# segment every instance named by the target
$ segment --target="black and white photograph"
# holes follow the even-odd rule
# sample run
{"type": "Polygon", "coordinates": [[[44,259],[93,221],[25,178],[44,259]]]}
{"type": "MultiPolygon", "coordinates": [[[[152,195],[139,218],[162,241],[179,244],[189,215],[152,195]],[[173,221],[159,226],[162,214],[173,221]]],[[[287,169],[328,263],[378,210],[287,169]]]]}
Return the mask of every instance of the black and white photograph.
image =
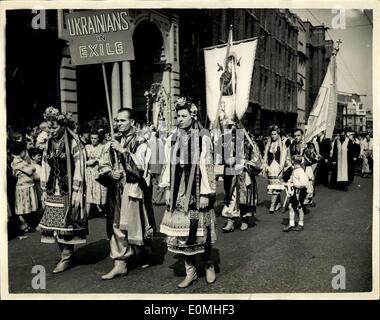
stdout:
{"type": "Polygon", "coordinates": [[[376,1],[357,1],[357,7],[346,8],[343,1],[319,4],[314,1],[274,2],[202,1],[188,2],[104,1],[42,1],[36,2],[4,1],[0,4],[2,88],[0,97],[3,153],[1,204],[1,299],[84,299],[93,293],[94,299],[108,299],[120,293],[119,299],[196,299],[308,299],[313,296],[319,299],[379,299],[379,227],[378,130],[380,49],[378,39],[380,4],[376,1]]]}

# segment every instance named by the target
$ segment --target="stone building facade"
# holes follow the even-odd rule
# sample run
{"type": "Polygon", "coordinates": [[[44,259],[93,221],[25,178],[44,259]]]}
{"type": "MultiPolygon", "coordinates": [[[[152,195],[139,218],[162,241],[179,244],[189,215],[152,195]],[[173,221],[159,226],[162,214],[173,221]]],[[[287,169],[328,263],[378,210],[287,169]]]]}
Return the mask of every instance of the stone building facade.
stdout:
{"type": "MultiPolygon", "coordinates": [[[[136,9],[127,11],[133,24],[133,42],[136,60],[111,63],[106,64],[107,79],[109,86],[113,114],[119,107],[132,107],[136,110],[140,123],[146,120],[146,101],[144,94],[152,83],[161,83],[173,101],[181,95],[191,96],[198,105],[202,122],[206,122],[206,106],[204,48],[225,43],[227,39],[229,27],[233,24],[233,39],[237,40],[258,37],[258,44],[251,86],[249,105],[243,122],[247,128],[256,134],[266,134],[269,125],[276,124],[284,131],[289,132],[296,126],[304,126],[326,71],[333,45],[325,40],[326,28],[302,21],[294,14],[286,9],[192,9],[188,10],[168,9],[157,10],[136,9]]],[[[46,87],[34,91],[52,99],[34,99],[34,101],[20,101],[16,94],[10,94],[10,105],[21,106],[29,111],[29,105],[35,106],[34,115],[41,118],[44,108],[50,105],[60,105],[63,111],[73,112],[80,122],[90,121],[94,116],[107,116],[107,111],[101,65],[72,66],[71,62],[64,16],[70,10],[48,10],[47,30],[31,30],[27,23],[31,16],[30,11],[25,10],[24,15],[13,13],[6,24],[25,25],[25,30],[20,30],[17,35],[32,33],[33,37],[28,39],[38,39],[39,46],[34,46],[35,56],[44,56],[41,52],[48,52],[49,59],[38,62],[40,70],[46,70],[46,87]]],[[[167,114],[175,124],[175,113],[171,110],[167,110],[167,114]]],[[[9,50],[7,60],[16,59],[9,50]]],[[[19,74],[9,71],[6,79],[12,79],[12,74],[19,74]]],[[[26,60],[24,56],[16,57],[20,60],[26,60]]],[[[16,62],[12,70],[18,69],[16,62]]]]}

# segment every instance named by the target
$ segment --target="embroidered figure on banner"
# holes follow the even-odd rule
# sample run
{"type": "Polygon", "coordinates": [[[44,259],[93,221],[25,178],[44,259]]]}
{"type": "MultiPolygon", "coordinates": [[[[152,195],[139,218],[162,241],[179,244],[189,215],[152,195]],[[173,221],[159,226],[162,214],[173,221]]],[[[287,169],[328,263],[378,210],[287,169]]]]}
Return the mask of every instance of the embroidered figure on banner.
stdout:
{"type": "Polygon", "coordinates": [[[221,110],[220,116],[221,120],[228,118],[231,120],[233,120],[235,112],[236,106],[237,75],[237,68],[240,67],[241,58],[242,57],[238,58],[235,52],[231,52],[224,64],[225,68],[219,63],[217,63],[218,68],[218,72],[222,72],[220,79],[220,89],[222,93],[221,110]]]}

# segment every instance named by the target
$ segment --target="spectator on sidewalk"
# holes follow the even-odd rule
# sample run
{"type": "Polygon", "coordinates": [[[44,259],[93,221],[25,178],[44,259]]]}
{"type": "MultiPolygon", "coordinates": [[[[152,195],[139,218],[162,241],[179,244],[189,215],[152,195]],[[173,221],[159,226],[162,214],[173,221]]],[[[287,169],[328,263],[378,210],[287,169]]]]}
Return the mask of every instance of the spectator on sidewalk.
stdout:
{"type": "Polygon", "coordinates": [[[25,142],[16,142],[11,148],[13,156],[14,157],[11,164],[13,174],[17,179],[15,194],[15,214],[18,215],[21,224],[20,229],[21,233],[25,233],[33,230],[29,225],[28,217],[29,217],[31,213],[36,212],[38,208],[38,200],[33,178],[33,176],[36,170],[30,159],[26,149],[26,145],[25,142]]]}

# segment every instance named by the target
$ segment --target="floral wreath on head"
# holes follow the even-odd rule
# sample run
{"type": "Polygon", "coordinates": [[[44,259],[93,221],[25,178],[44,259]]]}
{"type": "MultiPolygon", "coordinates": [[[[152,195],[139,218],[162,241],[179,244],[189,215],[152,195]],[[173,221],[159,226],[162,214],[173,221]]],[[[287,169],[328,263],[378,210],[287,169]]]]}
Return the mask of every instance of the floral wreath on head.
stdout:
{"type": "Polygon", "coordinates": [[[271,127],[270,125],[268,129],[269,131],[270,134],[272,131],[277,131],[275,132],[280,133],[280,128],[276,125],[271,125],[271,127]]]}
{"type": "Polygon", "coordinates": [[[198,111],[198,107],[193,103],[191,98],[187,98],[183,96],[179,98],[178,98],[174,105],[177,111],[180,109],[186,109],[191,113],[193,118],[195,118],[197,115],[198,111]]]}
{"type": "Polygon", "coordinates": [[[53,107],[48,107],[45,111],[43,115],[44,119],[49,122],[57,121],[62,126],[71,128],[74,126],[74,122],[72,118],[72,113],[62,112],[60,112],[57,108],[53,107]]]}

